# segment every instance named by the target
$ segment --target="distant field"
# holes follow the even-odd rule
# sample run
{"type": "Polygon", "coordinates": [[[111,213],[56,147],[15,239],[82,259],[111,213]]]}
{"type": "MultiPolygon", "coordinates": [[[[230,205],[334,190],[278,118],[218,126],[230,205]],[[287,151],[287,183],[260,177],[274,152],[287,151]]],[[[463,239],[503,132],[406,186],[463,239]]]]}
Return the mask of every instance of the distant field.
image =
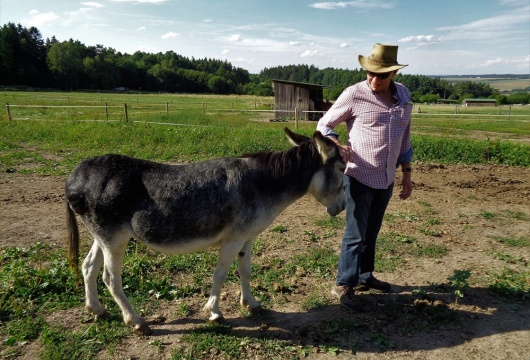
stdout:
{"type": "Polygon", "coordinates": [[[444,79],[450,83],[456,83],[460,82],[469,81],[485,83],[489,84],[495,89],[501,92],[508,92],[516,90],[526,89],[530,87],[530,78],[524,79],[497,78],[477,77],[449,77],[444,79]]]}

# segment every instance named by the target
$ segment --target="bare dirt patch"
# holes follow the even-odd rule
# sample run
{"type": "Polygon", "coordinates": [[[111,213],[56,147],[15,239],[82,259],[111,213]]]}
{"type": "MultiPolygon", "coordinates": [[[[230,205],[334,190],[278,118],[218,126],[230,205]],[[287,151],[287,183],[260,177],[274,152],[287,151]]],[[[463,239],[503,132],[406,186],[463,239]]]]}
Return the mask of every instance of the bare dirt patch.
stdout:
{"type": "MultiPolygon", "coordinates": [[[[382,279],[395,284],[392,294],[365,293],[360,296],[368,311],[362,314],[344,312],[329,295],[330,284],[302,269],[293,291],[280,294],[261,317],[242,317],[238,307],[237,284],[226,284],[221,305],[226,321],[241,338],[257,338],[265,332],[271,336],[314,347],[309,359],[352,358],[351,343],[357,344],[355,359],[528,359],[530,352],[530,305],[528,299],[516,303],[504,301],[485,287],[485,278],[491,270],[507,268],[529,272],[530,252],[529,247],[509,247],[498,238],[530,238],[530,169],[501,166],[477,166],[416,164],[413,176],[415,187],[411,200],[401,201],[395,196],[391,201],[382,233],[393,232],[413,237],[417,243],[444,246],[450,251],[442,258],[408,257],[395,272],[377,274],[382,279]],[[471,269],[470,290],[457,303],[451,292],[432,284],[446,284],[454,270],[471,269]],[[319,310],[304,310],[301,305],[309,294],[321,294],[330,301],[319,310]],[[319,352],[319,344],[342,349],[339,355],[319,352]],[[337,323],[336,332],[320,328],[325,321],[337,323]],[[353,329],[340,328],[343,323],[359,325],[353,329]]],[[[65,230],[63,178],[0,173],[0,227],[4,233],[0,240],[0,247],[27,247],[39,242],[62,244],[65,237],[65,230]]],[[[180,338],[207,319],[201,308],[205,301],[204,295],[182,300],[194,311],[185,319],[177,317],[178,302],[162,302],[157,313],[159,321],[152,326],[154,334],[149,337],[138,338],[131,333],[117,348],[112,356],[105,352],[100,354],[100,359],[165,359],[170,357],[173,350],[185,345],[180,338]],[[155,339],[160,346],[149,345],[155,339]]],[[[255,255],[255,261],[263,261],[264,257],[289,257],[310,247],[330,245],[338,252],[342,235],[340,230],[317,243],[309,239],[307,234],[321,235],[328,230],[315,225],[315,219],[324,217],[323,209],[312,198],[304,197],[284,211],[271,226],[284,225],[288,231],[282,234],[266,231],[261,237],[270,243],[267,252],[255,255]]],[[[84,310],[80,307],[50,314],[47,321],[70,328],[81,323],[84,310]]],[[[37,339],[23,347],[21,359],[35,358],[39,353],[40,346],[37,339]]],[[[214,351],[203,357],[217,358],[214,351]]]]}

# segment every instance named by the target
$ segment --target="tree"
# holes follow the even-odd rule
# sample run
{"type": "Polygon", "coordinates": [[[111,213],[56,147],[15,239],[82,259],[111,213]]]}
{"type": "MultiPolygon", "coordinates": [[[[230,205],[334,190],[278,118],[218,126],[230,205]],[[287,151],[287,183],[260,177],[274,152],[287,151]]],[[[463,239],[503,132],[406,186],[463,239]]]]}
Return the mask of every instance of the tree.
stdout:
{"type": "Polygon", "coordinates": [[[78,88],[79,82],[79,75],[82,68],[81,48],[79,44],[73,42],[73,40],[54,43],[49,50],[47,57],[50,70],[57,79],[61,88],[69,90],[74,88],[78,88]]]}
{"type": "Polygon", "coordinates": [[[0,83],[13,85],[18,84],[23,84],[31,86],[41,86],[45,84],[47,80],[46,47],[39,31],[36,27],[26,28],[9,22],[0,29],[0,83]]]}

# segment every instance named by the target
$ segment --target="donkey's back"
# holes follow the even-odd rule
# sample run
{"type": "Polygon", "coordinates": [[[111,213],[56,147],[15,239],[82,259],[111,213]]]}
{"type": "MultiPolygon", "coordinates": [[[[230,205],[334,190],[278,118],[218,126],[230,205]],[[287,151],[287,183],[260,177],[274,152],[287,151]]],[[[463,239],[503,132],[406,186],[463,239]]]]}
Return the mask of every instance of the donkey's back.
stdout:
{"type": "Polygon", "coordinates": [[[74,211],[81,216],[88,227],[107,232],[130,231],[131,236],[152,246],[166,246],[168,251],[187,252],[191,251],[186,249],[179,251],[178,245],[199,239],[207,242],[203,247],[211,246],[218,239],[216,235],[244,223],[248,224],[259,220],[257,212],[263,207],[264,195],[255,180],[263,176],[262,171],[250,159],[240,158],[223,158],[185,165],[167,165],[120,155],[106,155],[84,161],[69,176],[66,187],[67,200],[74,211]]]}

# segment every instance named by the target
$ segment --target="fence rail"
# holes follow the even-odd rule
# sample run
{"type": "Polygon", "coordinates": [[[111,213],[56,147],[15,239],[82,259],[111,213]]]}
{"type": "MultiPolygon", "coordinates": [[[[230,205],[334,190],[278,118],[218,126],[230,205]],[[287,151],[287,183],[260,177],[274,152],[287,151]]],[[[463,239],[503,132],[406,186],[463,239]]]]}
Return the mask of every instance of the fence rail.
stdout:
{"type": "MultiPolygon", "coordinates": [[[[102,105],[38,105],[12,104],[6,103],[6,113],[8,121],[19,120],[49,120],[53,116],[47,113],[48,109],[52,110],[66,109],[68,117],[81,121],[130,121],[131,116],[150,114],[168,114],[185,110],[200,111],[204,114],[208,112],[226,112],[239,113],[243,112],[256,113],[282,113],[293,114],[288,119],[301,120],[307,120],[309,114],[316,113],[323,114],[327,111],[301,111],[297,109],[291,110],[280,110],[268,109],[257,109],[255,103],[253,108],[247,108],[235,107],[233,102],[229,108],[215,108],[207,102],[177,104],[170,102],[159,104],[122,103],[124,105],[110,105],[106,103],[102,105]],[[41,109],[43,110],[23,117],[14,117],[11,109],[41,109]],[[83,109],[89,109],[89,111],[78,111],[83,109]]],[[[514,114],[510,105],[505,114],[501,114],[503,108],[499,107],[498,114],[464,112],[460,107],[454,107],[454,111],[441,112],[437,111],[432,112],[432,109],[437,109],[438,105],[428,107],[421,104],[413,114],[414,117],[446,116],[456,118],[490,118],[494,117],[503,119],[518,118],[527,118],[522,121],[530,121],[530,114],[514,114]]],[[[285,119],[271,119],[271,121],[285,121],[285,119]]],[[[212,103],[218,106],[219,103],[212,103]]]]}

